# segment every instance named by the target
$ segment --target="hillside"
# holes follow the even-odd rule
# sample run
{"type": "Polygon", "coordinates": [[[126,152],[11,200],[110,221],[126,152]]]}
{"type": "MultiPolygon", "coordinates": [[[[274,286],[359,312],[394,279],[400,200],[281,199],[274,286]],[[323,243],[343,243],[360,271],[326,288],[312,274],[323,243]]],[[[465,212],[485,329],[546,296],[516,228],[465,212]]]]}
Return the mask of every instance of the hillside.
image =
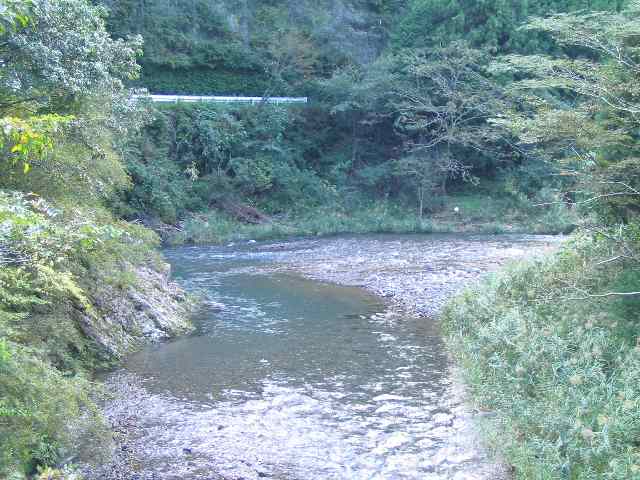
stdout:
{"type": "Polygon", "coordinates": [[[137,83],[155,93],[228,94],[260,95],[266,92],[276,95],[293,95],[308,91],[310,80],[330,76],[337,66],[353,63],[368,64],[376,59],[386,45],[393,13],[403,6],[400,1],[360,1],[346,0],[313,2],[308,0],[296,1],[261,1],[253,0],[212,2],[200,0],[154,1],[114,1],[104,3],[110,9],[109,24],[112,35],[121,37],[140,33],[145,39],[145,54],[141,60],[142,74],[137,83]]]}

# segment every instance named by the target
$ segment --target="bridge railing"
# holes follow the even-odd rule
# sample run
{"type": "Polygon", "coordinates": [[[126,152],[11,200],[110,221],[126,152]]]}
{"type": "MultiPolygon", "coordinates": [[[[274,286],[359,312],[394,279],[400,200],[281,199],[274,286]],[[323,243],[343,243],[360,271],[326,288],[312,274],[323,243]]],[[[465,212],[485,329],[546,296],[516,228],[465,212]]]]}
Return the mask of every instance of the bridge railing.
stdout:
{"type": "Polygon", "coordinates": [[[279,104],[302,103],[308,103],[308,97],[261,97],[239,96],[204,96],[182,95],[159,95],[153,94],[151,95],[135,95],[134,98],[150,98],[152,102],[159,103],[178,103],[185,102],[194,103],[201,102],[224,103],[248,103],[253,104],[266,103],[279,104]]]}

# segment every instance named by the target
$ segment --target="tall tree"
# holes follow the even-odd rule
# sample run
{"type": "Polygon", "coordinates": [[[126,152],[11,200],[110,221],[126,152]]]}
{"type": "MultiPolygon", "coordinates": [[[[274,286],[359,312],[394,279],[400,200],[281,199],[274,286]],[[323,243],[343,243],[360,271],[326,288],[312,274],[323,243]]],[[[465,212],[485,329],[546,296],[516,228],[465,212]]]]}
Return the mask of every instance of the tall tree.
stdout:
{"type": "Polygon", "coordinates": [[[82,0],[39,0],[25,3],[28,21],[18,21],[16,28],[4,28],[0,45],[0,60],[3,66],[0,72],[0,143],[4,156],[3,174],[0,180],[0,186],[26,187],[30,183],[32,190],[53,188],[86,187],[86,191],[95,194],[105,193],[115,183],[126,183],[126,175],[115,153],[116,146],[140,120],[141,107],[130,99],[123,82],[138,75],[139,69],[136,60],[141,48],[142,38],[112,40],[106,30],[104,20],[105,10],[82,0]],[[65,148],[53,150],[54,141],[65,148]],[[36,166],[27,178],[23,175],[36,166]]]}
{"type": "Polygon", "coordinates": [[[486,52],[470,48],[464,43],[455,42],[445,47],[428,50],[413,50],[405,52],[398,57],[404,66],[405,80],[395,88],[397,113],[396,126],[405,136],[405,146],[411,157],[419,157],[429,164],[434,178],[438,178],[442,193],[446,193],[446,182],[452,178],[471,178],[474,157],[490,154],[496,164],[502,154],[501,145],[507,137],[507,132],[502,126],[488,121],[505,108],[506,100],[501,89],[492,79],[485,68],[489,58],[486,52]]]}
{"type": "Polygon", "coordinates": [[[521,100],[521,108],[511,111],[507,117],[496,121],[509,126],[531,153],[555,162],[561,167],[561,173],[578,179],[579,203],[597,208],[611,220],[630,222],[640,211],[640,170],[638,140],[640,105],[640,22],[638,18],[640,3],[636,1],[620,14],[600,13],[564,14],[535,19],[523,30],[528,31],[541,31],[551,36],[568,55],[550,57],[544,55],[508,56],[496,65],[496,70],[521,78],[510,86],[511,93],[521,100]]]}

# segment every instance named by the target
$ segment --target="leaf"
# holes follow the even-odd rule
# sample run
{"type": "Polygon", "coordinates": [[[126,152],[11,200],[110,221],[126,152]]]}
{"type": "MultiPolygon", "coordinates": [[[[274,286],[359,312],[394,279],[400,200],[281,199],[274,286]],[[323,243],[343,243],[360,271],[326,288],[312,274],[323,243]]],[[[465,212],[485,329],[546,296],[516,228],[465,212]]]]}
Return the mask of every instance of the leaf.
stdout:
{"type": "Polygon", "coordinates": [[[25,174],[27,174],[30,170],[30,164],[26,163],[24,163],[23,172],[25,174]]]}
{"type": "Polygon", "coordinates": [[[27,26],[28,25],[30,20],[28,16],[20,14],[16,15],[16,18],[20,24],[23,28],[27,26]]]}

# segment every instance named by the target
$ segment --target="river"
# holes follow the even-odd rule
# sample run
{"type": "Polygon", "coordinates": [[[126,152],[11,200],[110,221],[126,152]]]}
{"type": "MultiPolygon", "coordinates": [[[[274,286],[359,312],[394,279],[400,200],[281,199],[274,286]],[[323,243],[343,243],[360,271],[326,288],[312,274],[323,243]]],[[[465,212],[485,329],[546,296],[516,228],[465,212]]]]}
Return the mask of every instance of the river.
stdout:
{"type": "Polygon", "coordinates": [[[555,240],[548,237],[500,236],[420,236],[377,235],[304,240],[282,243],[255,243],[217,247],[184,247],[166,250],[176,281],[206,299],[195,319],[196,334],[149,347],[127,358],[121,369],[108,375],[107,384],[118,396],[105,407],[108,416],[127,441],[119,448],[133,453],[126,457],[133,473],[126,478],[249,480],[267,478],[286,480],[487,479],[504,478],[500,467],[479,448],[471,409],[466,405],[433,317],[446,298],[467,283],[508,260],[552,246],[555,240]]]}

